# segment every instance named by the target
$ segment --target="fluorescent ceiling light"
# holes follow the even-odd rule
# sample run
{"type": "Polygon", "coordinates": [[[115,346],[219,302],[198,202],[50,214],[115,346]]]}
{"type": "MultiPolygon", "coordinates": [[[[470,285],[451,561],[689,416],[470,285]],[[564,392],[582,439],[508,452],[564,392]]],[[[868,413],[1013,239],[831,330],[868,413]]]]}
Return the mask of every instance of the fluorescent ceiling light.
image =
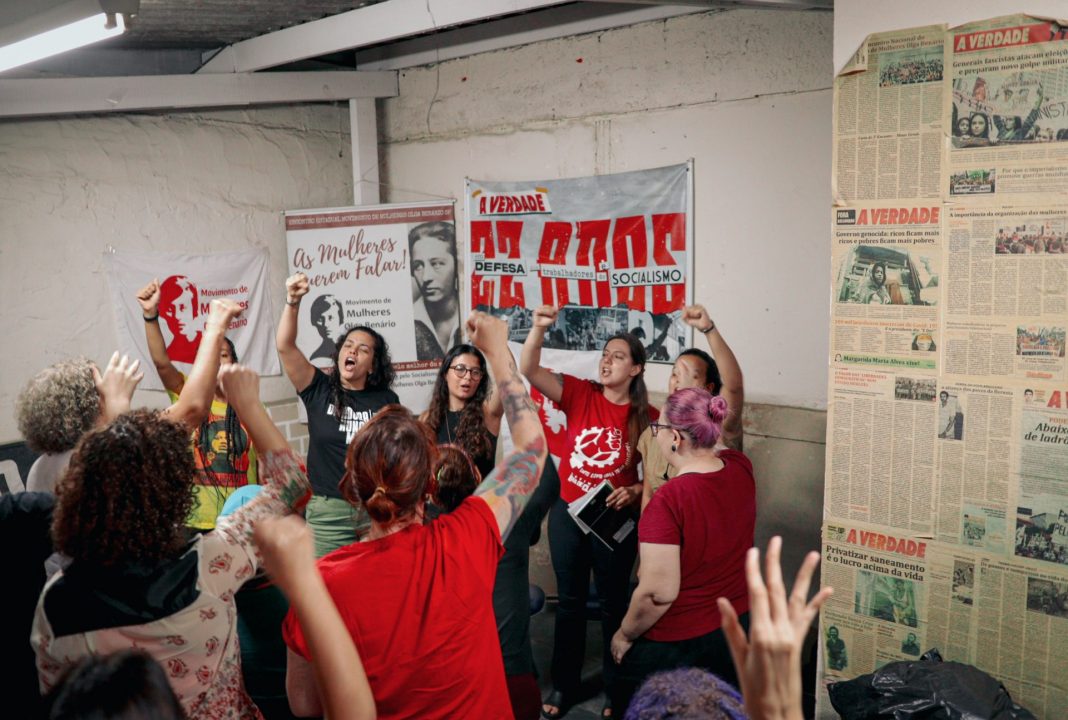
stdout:
{"type": "Polygon", "coordinates": [[[3,0],[0,4],[0,72],[119,35],[125,31],[130,15],[136,14],[139,8],[139,0],[3,0]]]}

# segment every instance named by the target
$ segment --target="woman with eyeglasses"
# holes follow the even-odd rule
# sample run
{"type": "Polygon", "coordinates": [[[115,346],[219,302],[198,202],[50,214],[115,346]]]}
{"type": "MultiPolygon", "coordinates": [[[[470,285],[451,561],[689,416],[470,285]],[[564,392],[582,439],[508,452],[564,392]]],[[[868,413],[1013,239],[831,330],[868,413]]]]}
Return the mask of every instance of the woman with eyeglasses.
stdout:
{"type": "Polygon", "coordinates": [[[470,344],[459,344],[450,349],[440,367],[429,407],[420,418],[436,435],[438,443],[456,445],[463,449],[476,465],[482,477],[487,477],[494,467],[498,434],[500,430],[503,407],[499,395],[491,385],[483,353],[470,344]]]}
{"type": "MultiPolygon", "coordinates": [[[[503,403],[495,387],[491,387],[483,354],[472,345],[460,344],[449,350],[439,371],[429,408],[420,418],[436,435],[440,452],[433,502],[442,511],[448,513],[456,509],[494,468],[497,438],[503,412],[503,403]]],[[[504,663],[508,693],[516,720],[537,719],[539,712],[540,698],[530,642],[529,547],[538,541],[542,519],[559,492],[559,480],[552,462],[546,464],[537,488],[516,522],[512,532],[503,542],[505,551],[498,564],[493,593],[493,604],[504,663]]]]}
{"type": "Polygon", "coordinates": [[[644,679],[655,672],[683,667],[703,667],[737,687],[738,683],[716,598],[726,598],[743,627],[748,631],[749,606],[745,573],[746,552],[753,546],[756,508],[754,479],[751,461],[739,451],[717,447],[728,412],[727,401],[701,387],[681,389],[668,398],[661,421],[649,424],[655,441],[678,474],[655,494],[642,515],[638,530],[640,562],[639,583],[631,598],[627,614],[611,642],[612,657],[620,665],[612,692],[614,707],[625,708],[644,679]]]}
{"type": "MultiPolygon", "coordinates": [[[[636,469],[640,457],[636,449],[638,439],[657,411],[649,406],[644,377],[646,357],[642,341],[628,332],[615,335],[604,344],[596,382],[558,374],[541,366],[541,349],[546,332],[555,323],[559,309],[543,305],[533,312],[533,325],[521,352],[521,370],[533,386],[560,408],[567,417],[567,448],[562,452],[559,470],[561,492],[549,512],[549,543],[558,589],[559,603],[556,617],[551,675],[554,689],[543,701],[542,716],[551,719],[563,716],[575,701],[579,690],[585,647],[586,606],[592,567],[601,611],[604,646],[603,681],[611,699],[615,668],[609,653],[609,643],[625,613],[637,545],[636,532],[630,532],[614,550],[583,532],[568,512],[568,505],[607,480],[614,488],[606,501],[610,508],[636,516],[643,489],[636,469]]],[[[621,713],[627,708],[607,701],[602,710],[602,717],[612,717],[613,707],[621,713]]]]}

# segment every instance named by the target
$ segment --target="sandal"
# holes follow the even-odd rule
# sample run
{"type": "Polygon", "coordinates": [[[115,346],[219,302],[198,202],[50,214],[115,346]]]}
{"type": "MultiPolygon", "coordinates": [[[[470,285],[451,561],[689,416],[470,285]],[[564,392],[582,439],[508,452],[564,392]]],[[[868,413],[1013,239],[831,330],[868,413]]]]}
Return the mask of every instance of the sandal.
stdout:
{"type": "Polygon", "coordinates": [[[542,704],[541,717],[547,720],[556,720],[563,717],[570,709],[570,705],[566,702],[564,694],[558,690],[553,689],[550,693],[544,700],[542,704]],[[555,711],[547,710],[546,706],[556,708],[555,711]]]}

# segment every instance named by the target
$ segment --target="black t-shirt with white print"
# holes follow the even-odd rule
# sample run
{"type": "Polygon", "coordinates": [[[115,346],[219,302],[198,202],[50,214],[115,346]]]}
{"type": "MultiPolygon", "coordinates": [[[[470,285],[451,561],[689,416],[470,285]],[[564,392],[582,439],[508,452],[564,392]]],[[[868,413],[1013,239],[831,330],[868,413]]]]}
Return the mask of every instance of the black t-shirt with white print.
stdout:
{"type": "Polygon", "coordinates": [[[309,447],[307,459],[308,474],[314,494],[341,499],[338,485],[345,471],[345,458],[348,445],[358,430],[386,405],[400,402],[393,390],[343,390],[345,400],[342,418],[338,420],[331,397],[330,378],[317,368],[312,381],[299,395],[307,410],[309,431],[309,447]]]}

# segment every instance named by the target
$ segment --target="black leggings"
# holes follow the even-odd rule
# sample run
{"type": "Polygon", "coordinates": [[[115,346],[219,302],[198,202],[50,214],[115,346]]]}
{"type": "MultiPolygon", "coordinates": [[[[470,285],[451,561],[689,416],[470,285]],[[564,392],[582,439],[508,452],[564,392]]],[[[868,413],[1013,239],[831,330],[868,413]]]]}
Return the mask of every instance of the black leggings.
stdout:
{"type": "Polygon", "coordinates": [[[550,511],[548,524],[550,550],[557,583],[559,603],[556,615],[551,675],[554,688],[563,693],[569,702],[573,702],[579,689],[586,642],[586,611],[591,567],[600,604],[603,641],[603,679],[606,691],[610,692],[615,678],[616,667],[611,656],[611,639],[619,627],[628,607],[630,596],[630,580],[637,552],[637,530],[633,530],[620,548],[614,551],[592,536],[584,534],[567,511],[567,503],[557,498],[550,511]]]}
{"type": "MultiPolygon", "coordinates": [[[[651,641],[643,637],[637,639],[625,656],[616,673],[616,679],[610,695],[616,717],[622,717],[633,696],[648,676],[654,673],[679,668],[697,667],[709,671],[735,687],[739,685],[737,675],[723,629],[720,628],[705,635],[689,639],[670,642],[651,641]]],[[[740,623],[748,634],[749,613],[745,612],[739,618],[740,623]]]]}

